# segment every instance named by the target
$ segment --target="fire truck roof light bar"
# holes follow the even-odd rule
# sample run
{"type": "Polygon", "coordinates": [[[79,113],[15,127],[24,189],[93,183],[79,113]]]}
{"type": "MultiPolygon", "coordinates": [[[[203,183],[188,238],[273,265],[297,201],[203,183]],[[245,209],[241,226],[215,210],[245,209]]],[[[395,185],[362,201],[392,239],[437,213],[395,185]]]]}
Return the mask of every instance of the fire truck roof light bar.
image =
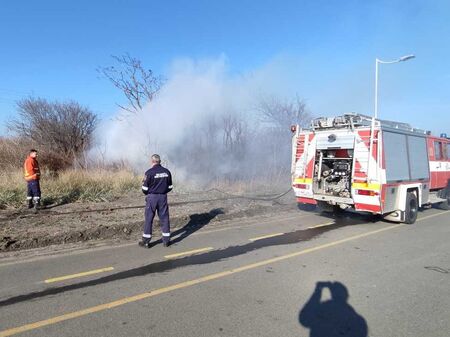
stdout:
{"type": "MultiPolygon", "coordinates": [[[[323,130],[333,128],[344,128],[371,127],[372,117],[366,115],[354,113],[348,113],[341,116],[333,117],[322,117],[316,118],[312,121],[311,126],[312,130],[323,130]]],[[[426,134],[425,130],[414,128],[409,124],[400,122],[392,121],[387,120],[375,119],[375,127],[385,127],[419,133],[426,134]]]]}

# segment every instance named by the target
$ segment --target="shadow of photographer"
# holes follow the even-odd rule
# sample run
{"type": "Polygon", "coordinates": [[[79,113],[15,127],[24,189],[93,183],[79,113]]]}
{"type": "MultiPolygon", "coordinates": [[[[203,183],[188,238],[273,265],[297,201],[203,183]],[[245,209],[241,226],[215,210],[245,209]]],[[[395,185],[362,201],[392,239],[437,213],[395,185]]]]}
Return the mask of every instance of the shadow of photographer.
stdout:
{"type": "Polygon", "coordinates": [[[364,318],[356,312],[352,306],[348,302],[349,294],[347,289],[341,282],[317,282],[313,293],[308,301],[301,310],[299,314],[299,323],[310,330],[310,337],[340,337],[344,336],[351,337],[368,337],[368,327],[364,318]],[[331,299],[322,301],[323,289],[329,289],[331,295],[331,299]]]}

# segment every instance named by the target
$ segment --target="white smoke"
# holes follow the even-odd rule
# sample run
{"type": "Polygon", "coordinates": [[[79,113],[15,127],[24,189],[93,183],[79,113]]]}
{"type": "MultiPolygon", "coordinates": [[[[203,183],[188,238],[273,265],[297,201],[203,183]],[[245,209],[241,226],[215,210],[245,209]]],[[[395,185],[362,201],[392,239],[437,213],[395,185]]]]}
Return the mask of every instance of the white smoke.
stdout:
{"type": "MultiPolygon", "coordinates": [[[[180,177],[183,167],[173,167],[179,155],[186,135],[195,126],[212,116],[221,116],[230,111],[243,116],[253,130],[261,128],[261,121],[255,109],[258,99],[266,95],[273,95],[282,100],[289,100],[297,96],[305,100],[308,109],[314,116],[327,116],[351,112],[371,114],[373,106],[372,74],[370,64],[363,63],[349,66],[336,72],[337,64],[325,64],[319,68],[309,56],[300,58],[287,55],[277,55],[269,62],[253,70],[236,74],[231,71],[225,56],[205,60],[179,59],[172,62],[164,76],[167,80],[157,97],[138,113],[118,111],[112,118],[103,122],[97,130],[97,145],[91,152],[92,156],[106,163],[122,162],[141,172],[148,166],[149,156],[153,153],[159,153],[172,170],[177,169],[180,177]]],[[[266,158],[263,153],[252,153],[253,159],[246,155],[246,160],[254,160],[246,167],[255,166],[255,158],[266,158]]],[[[402,120],[418,126],[419,114],[411,114],[411,120],[402,120]]],[[[223,173],[223,163],[217,166],[217,171],[223,173]]],[[[289,139],[286,139],[286,150],[290,150],[289,139]]],[[[261,160],[259,168],[267,164],[261,160]]],[[[261,147],[259,138],[256,145],[261,147]]],[[[266,138],[266,145],[271,144],[266,138]]],[[[425,129],[427,124],[422,123],[425,129]]]]}
{"type": "Polygon", "coordinates": [[[253,116],[252,108],[258,95],[272,90],[271,85],[276,77],[268,66],[248,74],[231,75],[228,70],[226,57],[222,56],[216,59],[196,61],[189,59],[180,59],[173,62],[166,76],[167,81],[156,98],[146,106],[139,113],[119,112],[111,119],[102,123],[97,132],[97,141],[98,145],[93,151],[94,155],[101,155],[108,162],[124,162],[139,170],[144,169],[148,164],[149,155],[153,153],[160,153],[163,159],[170,162],[170,149],[179,144],[187,130],[197,122],[211,114],[218,114],[228,111],[235,111],[241,114],[248,114],[249,119],[258,122],[257,117],[253,116]]]}

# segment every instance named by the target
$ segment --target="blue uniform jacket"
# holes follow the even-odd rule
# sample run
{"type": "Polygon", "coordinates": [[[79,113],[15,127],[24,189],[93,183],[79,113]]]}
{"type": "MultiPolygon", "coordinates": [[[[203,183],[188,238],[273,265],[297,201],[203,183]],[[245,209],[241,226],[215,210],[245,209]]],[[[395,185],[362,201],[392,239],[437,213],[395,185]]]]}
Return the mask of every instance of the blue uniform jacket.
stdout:
{"type": "Polygon", "coordinates": [[[142,190],[145,195],[150,194],[165,194],[171,191],[173,187],[172,182],[172,177],[170,171],[158,164],[157,164],[145,172],[145,176],[143,181],[142,190]]]}

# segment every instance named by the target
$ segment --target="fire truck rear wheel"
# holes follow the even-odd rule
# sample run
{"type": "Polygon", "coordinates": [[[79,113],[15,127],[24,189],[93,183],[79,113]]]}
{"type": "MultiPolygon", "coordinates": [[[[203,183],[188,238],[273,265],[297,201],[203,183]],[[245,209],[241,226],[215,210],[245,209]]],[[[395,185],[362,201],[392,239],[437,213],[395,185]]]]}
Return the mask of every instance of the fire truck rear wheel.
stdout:
{"type": "Polygon", "coordinates": [[[408,224],[412,224],[416,221],[418,212],[418,202],[416,194],[412,192],[408,192],[407,195],[406,199],[405,216],[405,223],[408,224]]]}

